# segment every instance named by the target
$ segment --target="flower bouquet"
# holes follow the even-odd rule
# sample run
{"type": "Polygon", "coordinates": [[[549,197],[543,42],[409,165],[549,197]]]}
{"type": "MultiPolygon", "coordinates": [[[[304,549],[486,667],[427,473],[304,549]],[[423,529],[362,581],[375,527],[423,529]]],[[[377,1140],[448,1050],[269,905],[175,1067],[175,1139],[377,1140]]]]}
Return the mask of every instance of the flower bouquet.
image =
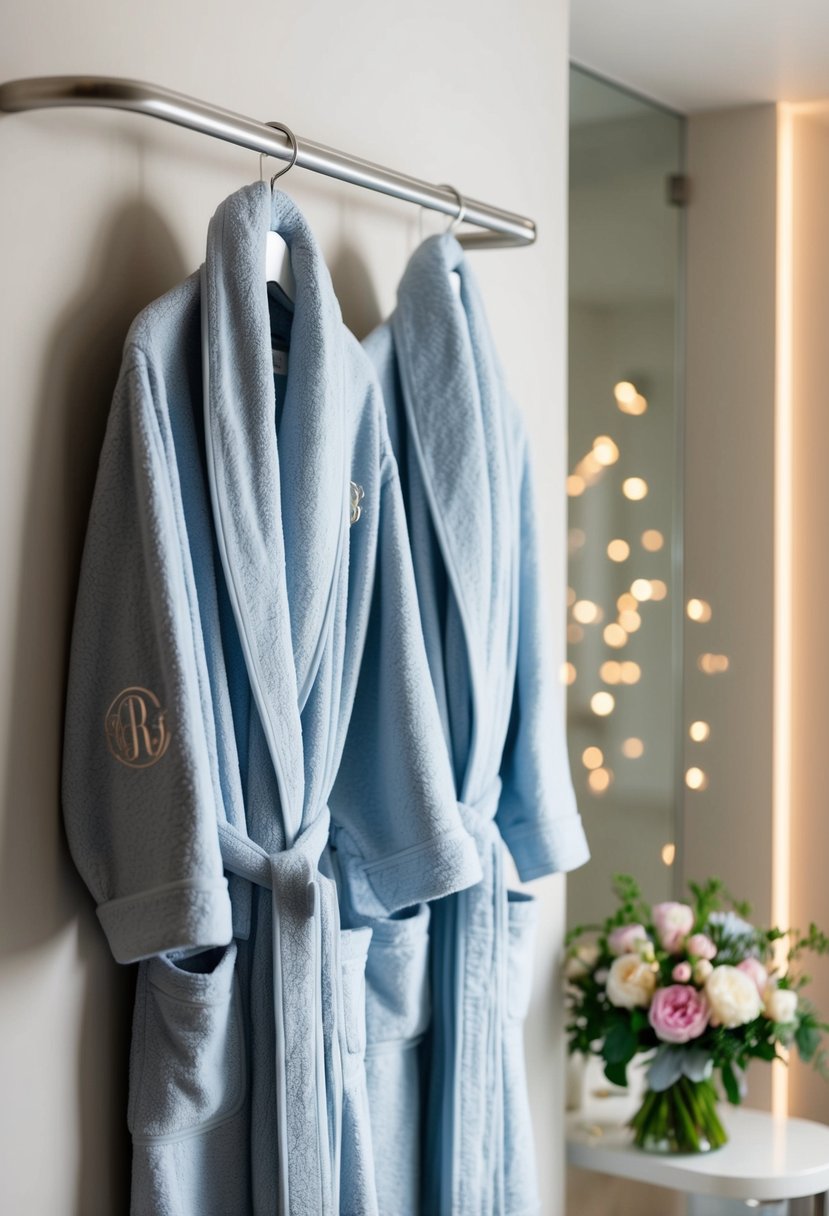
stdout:
{"type": "Polygon", "coordinates": [[[828,1028],[801,994],[809,979],[798,970],[803,953],[829,954],[829,940],[813,923],[808,932],[758,928],[748,922],[749,908],[731,899],[720,880],[690,885],[691,903],[665,902],[649,907],[631,876],[617,876],[614,883],[619,909],[600,925],[578,926],[567,935],[568,1050],[602,1057],[607,1080],[621,1086],[627,1085],[627,1068],[637,1054],[649,1054],[644,1101],[630,1122],[637,1146],[656,1152],[703,1152],[722,1146],[728,1139],[718,1116],[713,1074],[718,1070],[727,1099],[737,1105],[744,1094],[743,1073],[751,1059],[785,1059],[786,1049],[794,1045],[802,1058],[826,1072],[822,1035],[828,1028]]]}

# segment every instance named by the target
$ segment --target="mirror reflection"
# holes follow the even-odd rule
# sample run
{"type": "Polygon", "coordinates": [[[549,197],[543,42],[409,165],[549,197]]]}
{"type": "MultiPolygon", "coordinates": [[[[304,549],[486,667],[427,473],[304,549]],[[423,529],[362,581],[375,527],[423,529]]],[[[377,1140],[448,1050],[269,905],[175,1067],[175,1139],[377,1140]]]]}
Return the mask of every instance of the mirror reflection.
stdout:
{"type": "Polygon", "coordinates": [[[568,918],[571,924],[594,920],[610,910],[610,876],[617,872],[635,873],[653,901],[671,897],[676,859],[680,706],[681,572],[679,536],[679,383],[678,315],[681,283],[683,119],[575,68],[570,75],[569,288],[569,524],[567,661],[562,676],[568,686],[568,732],[572,775],[591,844],[592,863],[569,877],[568,918]]]}

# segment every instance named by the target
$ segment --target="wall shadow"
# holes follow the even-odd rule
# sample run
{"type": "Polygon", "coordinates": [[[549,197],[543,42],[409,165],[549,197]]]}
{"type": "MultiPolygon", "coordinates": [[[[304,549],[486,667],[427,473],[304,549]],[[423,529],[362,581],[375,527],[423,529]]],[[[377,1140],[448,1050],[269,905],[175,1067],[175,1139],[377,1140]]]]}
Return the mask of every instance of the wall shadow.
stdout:
{"type": "Polygon", "coordinates": [[[330,261],[330,270],[335,292],[339,301],[345,324],[360,341],[383,321],[378,297],[366,262],[361,251],[344,238],[330,261]]]}
{"type": "Polygon", "coordinates": [[[105,1216],[128,1209],[129,1149],[125,1123],[127,1058],[134,969],[119,967],[111,958],[95,916],[93,902],[74,867],[63,832],[60,797],[60,773],[67,660],[80,557],[102,440],[127,328],[140,308],[186,276],[182,255],[159,213],[137,200],[106,218],[87,278],[59,318],[44,348],[46,355],[31,428],[31,446],[19,569],[5,571],[6,585],[17,590],[15,654],[10,686],[4,691],[12,703],[3,794],[7,810],[0,827],[0,958],[25,954],[73,928],[85,995],[78,1057],[78,1136],[80,1155],[74,1210],[86,1216],[105,1216]]]}

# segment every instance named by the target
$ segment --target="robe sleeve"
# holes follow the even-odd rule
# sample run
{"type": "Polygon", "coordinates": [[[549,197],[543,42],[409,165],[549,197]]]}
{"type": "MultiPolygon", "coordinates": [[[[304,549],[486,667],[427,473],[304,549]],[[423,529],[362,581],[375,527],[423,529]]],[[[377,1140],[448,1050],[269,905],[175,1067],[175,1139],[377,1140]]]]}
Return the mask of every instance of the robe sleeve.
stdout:
{"type": "Polygon", "coordinates": [[[510,727],[500,769],[503,786],[496,822],[515,861],[521,879],[527,881],[548,873],[574,870],[589,860],[589,851],[571,781],[564,719],[563,690],[548,653],[530,467],[525,453],[522,479],[517,668],[510,727]]]}
{"type": "Polygon", "coordinates": [[[198,609],[168,415],[157,406],[160,393],[141,350],[128,346],[114,398],[100,462],[83,557],[71,648],[63,757],[63,808],[71,853],[96,902],[98,915],[116,960],[129,962],[173,949],[195,950],[228,943],[232,935],[230,902],[219,849],[216,806],[205,727],[210,713],[203,655],[198,649],[198,609]]]}
{"type": "Polygon", "coordinates": [[[385,916],[416,903],[436,899],[479,882],[482,874],[475,844],[462,825],[423,640],[400,483],[394,458],[388,455],[380,493],[378,546],[373,592],[359,678],[339,772],[330,801],[336,847],[347,869],[350,899],[356,911],[367,916],[385,916]]]}

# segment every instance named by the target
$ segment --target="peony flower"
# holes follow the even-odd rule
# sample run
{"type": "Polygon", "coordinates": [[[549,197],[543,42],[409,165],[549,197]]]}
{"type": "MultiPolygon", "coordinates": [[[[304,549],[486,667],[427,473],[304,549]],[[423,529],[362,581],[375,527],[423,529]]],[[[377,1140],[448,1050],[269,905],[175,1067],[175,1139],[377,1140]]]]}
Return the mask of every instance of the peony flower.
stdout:
{"type": "Polygon", "coordinates": [[[798,993],[792,989],[785,989],[774,986],[767,989],[764,1004],[765,1015],[775,1023],[788,1024],[795,1022],[798,1003],[798,993]]]}
{"type": "Polygon", "coordinates": [[[648,1015],[650,1023],[659,1039],[666,1043],[683,1044],[699,1037],[705,1030],[709,1020],[709,1008],[705,996],[694,988],[686,984],[677,984],[656,990],[648,1015]]]}
{"type": "Polygon", "coordinates": [[[616,958],[611,966],[607,983],[607,995],[613,1005],[625,1008],[648,1007],[656,985],[656,976],[650,966],[635,954],[627,954],[616,958]]]}
{"type": "Polygon", "coordinates": [[[749,957],[737,964],[737,969],[747,975],[754,983],[757,988],[759,994],[762,998],[768,983],[768,974],[766,969],[760,961],[753,957],[749,957]]]}
{"type": "Polygon", "coordinates": [[[649,941],[645,927],[640,924],[627,924],[615,928],[608,937],[608,948],[611,954],[618,956],[636,952],[638,943],[649,941]]]}
{"type": "Polygon", "coordinates": [[[744,972],[735,967],[723,965],[713,968],[705,984],[705,992],[710,1006],[712,1024],[720,1024],[729,1029],[745,1024],[755,1019],[761,1013],[762,1003],[754,981],[744,972]]]}
{"type": "Polygon", "coordinates": [[[687,939],[685,947],[689,954],[698,959],[711,960],[717,955],[717,948],[715,944],[706,934],[700,933],[696,933],[687,939]]]}
{"type": "Polygon", "coordinates": [[[581,979],[587,976],[595,965],[599,956],[599,950],[597,945],[591,943],[582,945],[576,948],[575,952],[568,956],[565,966],[565,977],[572,980],[581,979]]]}
{"type": "Polygon", "coordinates": [[[695,982],[700,985],[704,985],[708,978],[712,973],[714,969],[712,963],[706,959],[700,959],[694,964],[693,971],[693,978],[695,982]]]}
{"type": "Polygon", "coordinates": [[[673,979],[678,983],[688,984],[692,977],[692,968],[690,963],[686,961],[682,961],[674,966],[672,973],[673,979]]]}
{"type": "Polygon", "coordinates": [[[678,953],[685,939],[693,928],[694,914],[690,906],[672,901],[666,901],[653,906],[653,917],[658,939],[663,948],[670,953],[678,953]]]}

